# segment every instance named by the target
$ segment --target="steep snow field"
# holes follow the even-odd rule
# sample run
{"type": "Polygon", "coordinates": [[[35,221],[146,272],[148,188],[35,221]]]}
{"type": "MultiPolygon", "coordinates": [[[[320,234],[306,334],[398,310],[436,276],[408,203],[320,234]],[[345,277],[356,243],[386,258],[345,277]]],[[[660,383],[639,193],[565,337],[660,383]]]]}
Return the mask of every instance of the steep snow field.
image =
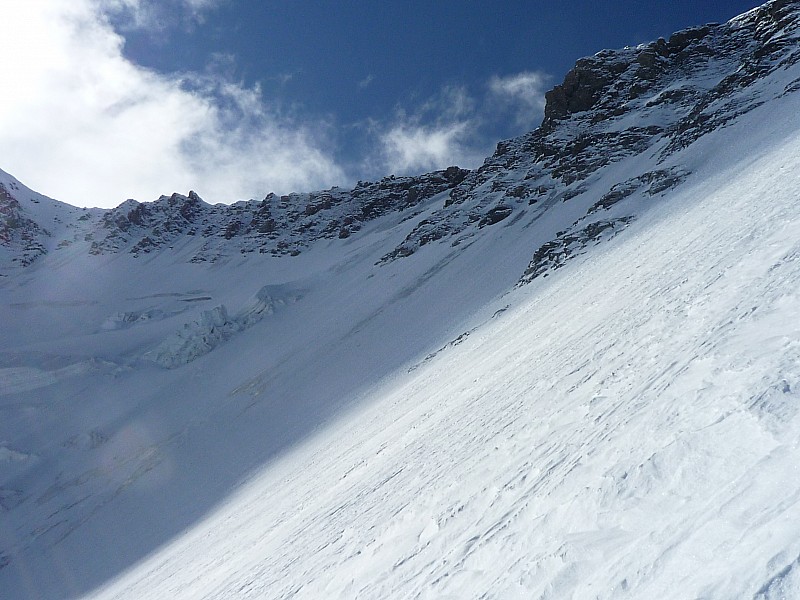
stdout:
{"type": "Polygon", "coordinates": [[[796,45],[799,4],[780,0],[720,27],[687,30],[669,40],[584,59],[564,81],[584,80],[587,89],[558,86],[548,102],[549,112],[567,111],[526,136],[502,143],[481,169],[468,174],[457,169],[327,191],[210,208],[194,194],[166,196],[149,205],[127,202],[113,211],[83,210],[47,199],[0,171],[0,598],[627,598],[800,598],[800,95],[800,56],[796,45]],[[584,94],[599,94],[587,111],[584,94]]]}
{"type": "Polygon", "coordinates": [[[732,127],[694,150],[706,160],[701,176],[607,245],[535,286],[524,287],[494,303],[512,307],[418,368],[387,379],[355,408],[264,468],[211,513],[96,595],[101,598],[226,597],[311,598],[800,598],[800,235],[800,141],[781,132],[797,104],[788,100],[753,115],[742,126],[755,131],[745,158],[728,142],[741,133],[732,127]]]}
{"type": "Polygon", "coordinates": [[[286,451],[358,397],[362,389],[423,355],[467,316],[513,285],[528,260],[529,246],[509,233],[497,237],[514,250],[510,260],[501,253],[477,262],[489,244],[431,254],[410,266],[398,264],[375,270],[388,236],[398,236],[396,223],[383,223],[342,252],[322,246],[296,257],[269,260],[247,259],[213,266],[186,264],[163,254],[145,263],[127,256],[50,256],[0,288],[1,351],[0,356],[0,507],[0,565],[0,589],[13,590],[11,597],[70,597],[83,594],[190,526],[261,465],[286,451]],[[479,265],[494,266],[479,279],[472,276],[479,265]]]}

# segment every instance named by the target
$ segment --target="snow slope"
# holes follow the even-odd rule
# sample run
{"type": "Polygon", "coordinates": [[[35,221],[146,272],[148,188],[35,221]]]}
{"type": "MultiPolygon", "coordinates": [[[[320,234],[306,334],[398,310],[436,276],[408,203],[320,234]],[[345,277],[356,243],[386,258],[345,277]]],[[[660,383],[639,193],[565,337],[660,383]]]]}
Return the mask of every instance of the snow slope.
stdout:
{"type": "MultiPolygon", "coordinates": [[[[225,597],[314,598],[785,598],[800,597],[800,403],[800,138],[783,138],[773,125],[772,136],[744,162],[732,160],[723,136],[713,149],[719,158],[703,181],[685,189],[605,248],[536,289],[522,288],[506,298],[514,307],[411,374],[391,379],[364,404],[266,468],[204,520],[99,593],[100,598],[225,597]]],[[[796,103],[751,122],[763,130],[795,113],[796,103]]]]}
{"type": "Polygon", "coordinates": [[[446,341],[461,322],[513,285],[529,260],[529,242],[510,229],[458,249],[442,246],[413,260],[375,267],[390,242],[400,242],[410,226],[392,214],[371,224],[337,250],[338,240],[322,242],[298,256],[264,258],[251,256],[208,264],[185,261],[168,252],[145,257],[122,254],[87,255],[75,245],[50,254],[13,276],[0,289],[3,350],[0,354],[0,445],[27,459],[3,462],[0,486],[2,558],[0,585],[15,597],[73,597],[83,595],[186,530],[264,464],[283,454],[364,394],[364,390],[446,341]],[[474,278],[475,268],[487,269],[482,278],[474,278]],[[506,250],[495,254],[498,242],[506,250]]]}
{"type": "Polygon", "coordinates": [[[0,596],[14,598],[102,597],[435,598],[800,597],[800,484],[798,446],[800,194],[798,3],[779,0],[721,26],[689,30],[665,41],[585,58],[549,96],[544,127],[501,145],[480,170],[468,174],[458,169],[311,194],[210,208],[194,194],[166,196],[151,204],[126,203],[112,211],[86,211],[45,199],[2,172],[0,283],[0,596]]]}

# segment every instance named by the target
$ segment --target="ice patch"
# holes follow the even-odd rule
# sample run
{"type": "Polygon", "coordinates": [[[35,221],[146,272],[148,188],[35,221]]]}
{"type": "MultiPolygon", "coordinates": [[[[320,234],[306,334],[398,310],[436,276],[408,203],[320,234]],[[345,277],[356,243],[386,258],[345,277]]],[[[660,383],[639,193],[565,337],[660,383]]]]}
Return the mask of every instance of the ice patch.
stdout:
{"type": "Polygon", "coordinates": [[[73,436],[64,443],[64,447],[81,449],[84,450],[96,449],[105,444],[109,439],[108,435],[98,428],[95,428],[88,432],[73,436]]]}
{"type": "MultiPolygon", "coordinates": [[[[14,489],[0,488],[0,508],[4,511],[8,511],[21,504],[24,499],[24,495],[21,491],[14,489]]],[[[2,562],[0,562],[0,567],[2,567],[2,562]]],[[[0,557],[0,561],[2,561],[2,557],[0,557]]]]}
{"type": "Polygon", "coordinates": [[[230,316],[227,308],[224,304],[202,312],[199,319],[185,324],[182,328],[172,334],[154,349],[146,353],[143,358],[166,368],[175,368],[188,363],[208,353],[238,333],[250,328],[265,317],[274,313],[277,308],[296,301],[302,296],[296,292],[276,294],[276,286],[263,286],[255,295],[254,299],[234,316],[230,316]]]}

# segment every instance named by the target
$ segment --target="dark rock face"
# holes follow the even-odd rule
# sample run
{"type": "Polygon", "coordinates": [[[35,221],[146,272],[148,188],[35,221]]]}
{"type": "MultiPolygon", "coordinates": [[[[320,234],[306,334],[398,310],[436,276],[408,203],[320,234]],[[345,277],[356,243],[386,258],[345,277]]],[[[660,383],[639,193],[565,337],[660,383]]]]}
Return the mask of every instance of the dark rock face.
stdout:
{"type": "Polygon", "coordinates": [[[321,239],[346,239],[360,230],[363,224],[389,213],[407,211],[434,196],[451,189],[464,180],[469,171],[454,166],[447,169],[413,177],[387,177],[377,182],[360,182],[351,190],[337,188],[316,192],[278,196],[270,194],[260,201],[239,202],[233,205],[208,205],[193,191],[186,196],[176,193],[151,203],[141,204],[131,200],[103,214],[92,233],[93,241],[90,252],[100,254],[128,251],[136,256],[151,253],[170,245],[184,235],[199,236],[206,240],[201,250],[191,259],[195,262],[214,261],[226,253],[226,242],[236,241],[238,252],[242,254],[296,255],[315,241],[321,239]]]}
{"type": "Polygon", "coordinates": [[[568,72],[563,83],[557,86],[546,94],[545,119],[563,119],[572,114],[589,110],[596,104],[602,93],[626,68],[625,63],[608,63],[602,53],[594,57],[580,59],[572,70],[568,72]]]}
{"type": "Polygon", "coordinates": [[[13,262],[22,267],[30,265],[47,252],[42,239],[50,236],[49,232],[34,221],[26,216],[19,203],[12,193],[13,192],[0,183],[0,246],[4,246],[14,251],[13,262]]]}
{"type": "Polygon", "coordinates": [[[539,277],[547,277],[549,273],[563,267],[569,259],[587,253],[590,246],[612,238],[625,228],[635,218],[630,216],[617,219],[596,221],[573,233],[562,233],[555,239],[546,243],[536,250],[531,261],[519,281],[517,285],[524,285],[539,277]]]}
{"type": "Polygon", "coordinates": [[[512,207],[502,205],[489,210],[484,217],[480,219],[478,226],[480,228],[500,222],[510,216],[513,211],[512,207]]]}

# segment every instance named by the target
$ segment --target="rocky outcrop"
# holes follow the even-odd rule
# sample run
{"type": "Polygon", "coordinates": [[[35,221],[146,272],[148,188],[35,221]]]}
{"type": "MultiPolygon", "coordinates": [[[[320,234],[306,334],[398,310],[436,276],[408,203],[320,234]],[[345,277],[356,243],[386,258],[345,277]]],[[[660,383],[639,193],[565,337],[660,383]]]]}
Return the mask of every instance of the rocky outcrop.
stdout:
{"type": "Polygon", "coordinates": [[[22,267],[28,266],[47,253],[44,238],[50,237],[50,233],[32,219],[26,215],[19,202],[6,186],[0,183],[0,246],[4,246],[12,256],[11,262],[22,267]]]}
{"type": "Polygon", "coordinates": [[[141,203],[130,200],[102,215],[89,232],[92,254],[128,252],[136,256],[146,255],[174,244],[182,236],[198,237],[204,240],[201,249],[190,259],[195,262],[215,261],[222,256],[229,255],[232,247],[238,254],[296,255],[320,239],[345,239],[358,232],[365,223],[392,212],[410,211],[418,205],[462,182],[469,171],[455,167],[447,169],[413,177],[388,177],[376,182],[360,182],[352,189],[333,188],[317,192],[279,196],[270,194],[260,201],[251,200],[230,205],[208,205],[194,192],[164,196],[151,203],[141,203]]]}
{"type": "Polygon", "coordinates": [[[590,247],[615,236],[634,220],[634,216],[627,216],[616,219],[595,221],[575,232],[561,233],[553,240],[544,244],[536,250],[531,261],[518,282],[518,286],[528,283],[539,277],[546,277],[552,272],[564,266],[568,260],[587,253],[590,247]]]}
{"type": "Polygon", "coordinates": [[[608,209],[638,191],[643,190],[644,195],[653,196],[676,187],[688,177],[690,173],[682,168],[673,167],[668,169],[663,169],[647,172],[641,175],[616,184],[589,209],[588,215],[602,209],[608,209]]]}
{"type": "Polygon", "coordinates": [[[451,239],[454,246],[475,235],[485,216],[502,207],[510,207],[517,217],[538,218],[552,207],[568,201],[588,217],[575,226],[585,228],[592,215],[634,196],[654,196],[685,181],[691,170],[680,162],[679,151],[700,140],[705,134],[723,127],[772,98],[800,90],[800,81],[776,87],[768,83],[772,75],[800,61],[800,40],[798,36],[800,2],[776,0],[726,23],[690,28],[654,42],[620,50],[606,50],[579,60],[560,85],[547,93],[544,121],[538,129],[514,139],[498,143],[495,153],[451,191],[442,209],[412,230],[402,244],[383,258],[389,260],[409,255],[433,239],[451,239]],[[608,176],[610,167],[645,156],[652,165],[593,196],[586,192],[608,176]]]}

